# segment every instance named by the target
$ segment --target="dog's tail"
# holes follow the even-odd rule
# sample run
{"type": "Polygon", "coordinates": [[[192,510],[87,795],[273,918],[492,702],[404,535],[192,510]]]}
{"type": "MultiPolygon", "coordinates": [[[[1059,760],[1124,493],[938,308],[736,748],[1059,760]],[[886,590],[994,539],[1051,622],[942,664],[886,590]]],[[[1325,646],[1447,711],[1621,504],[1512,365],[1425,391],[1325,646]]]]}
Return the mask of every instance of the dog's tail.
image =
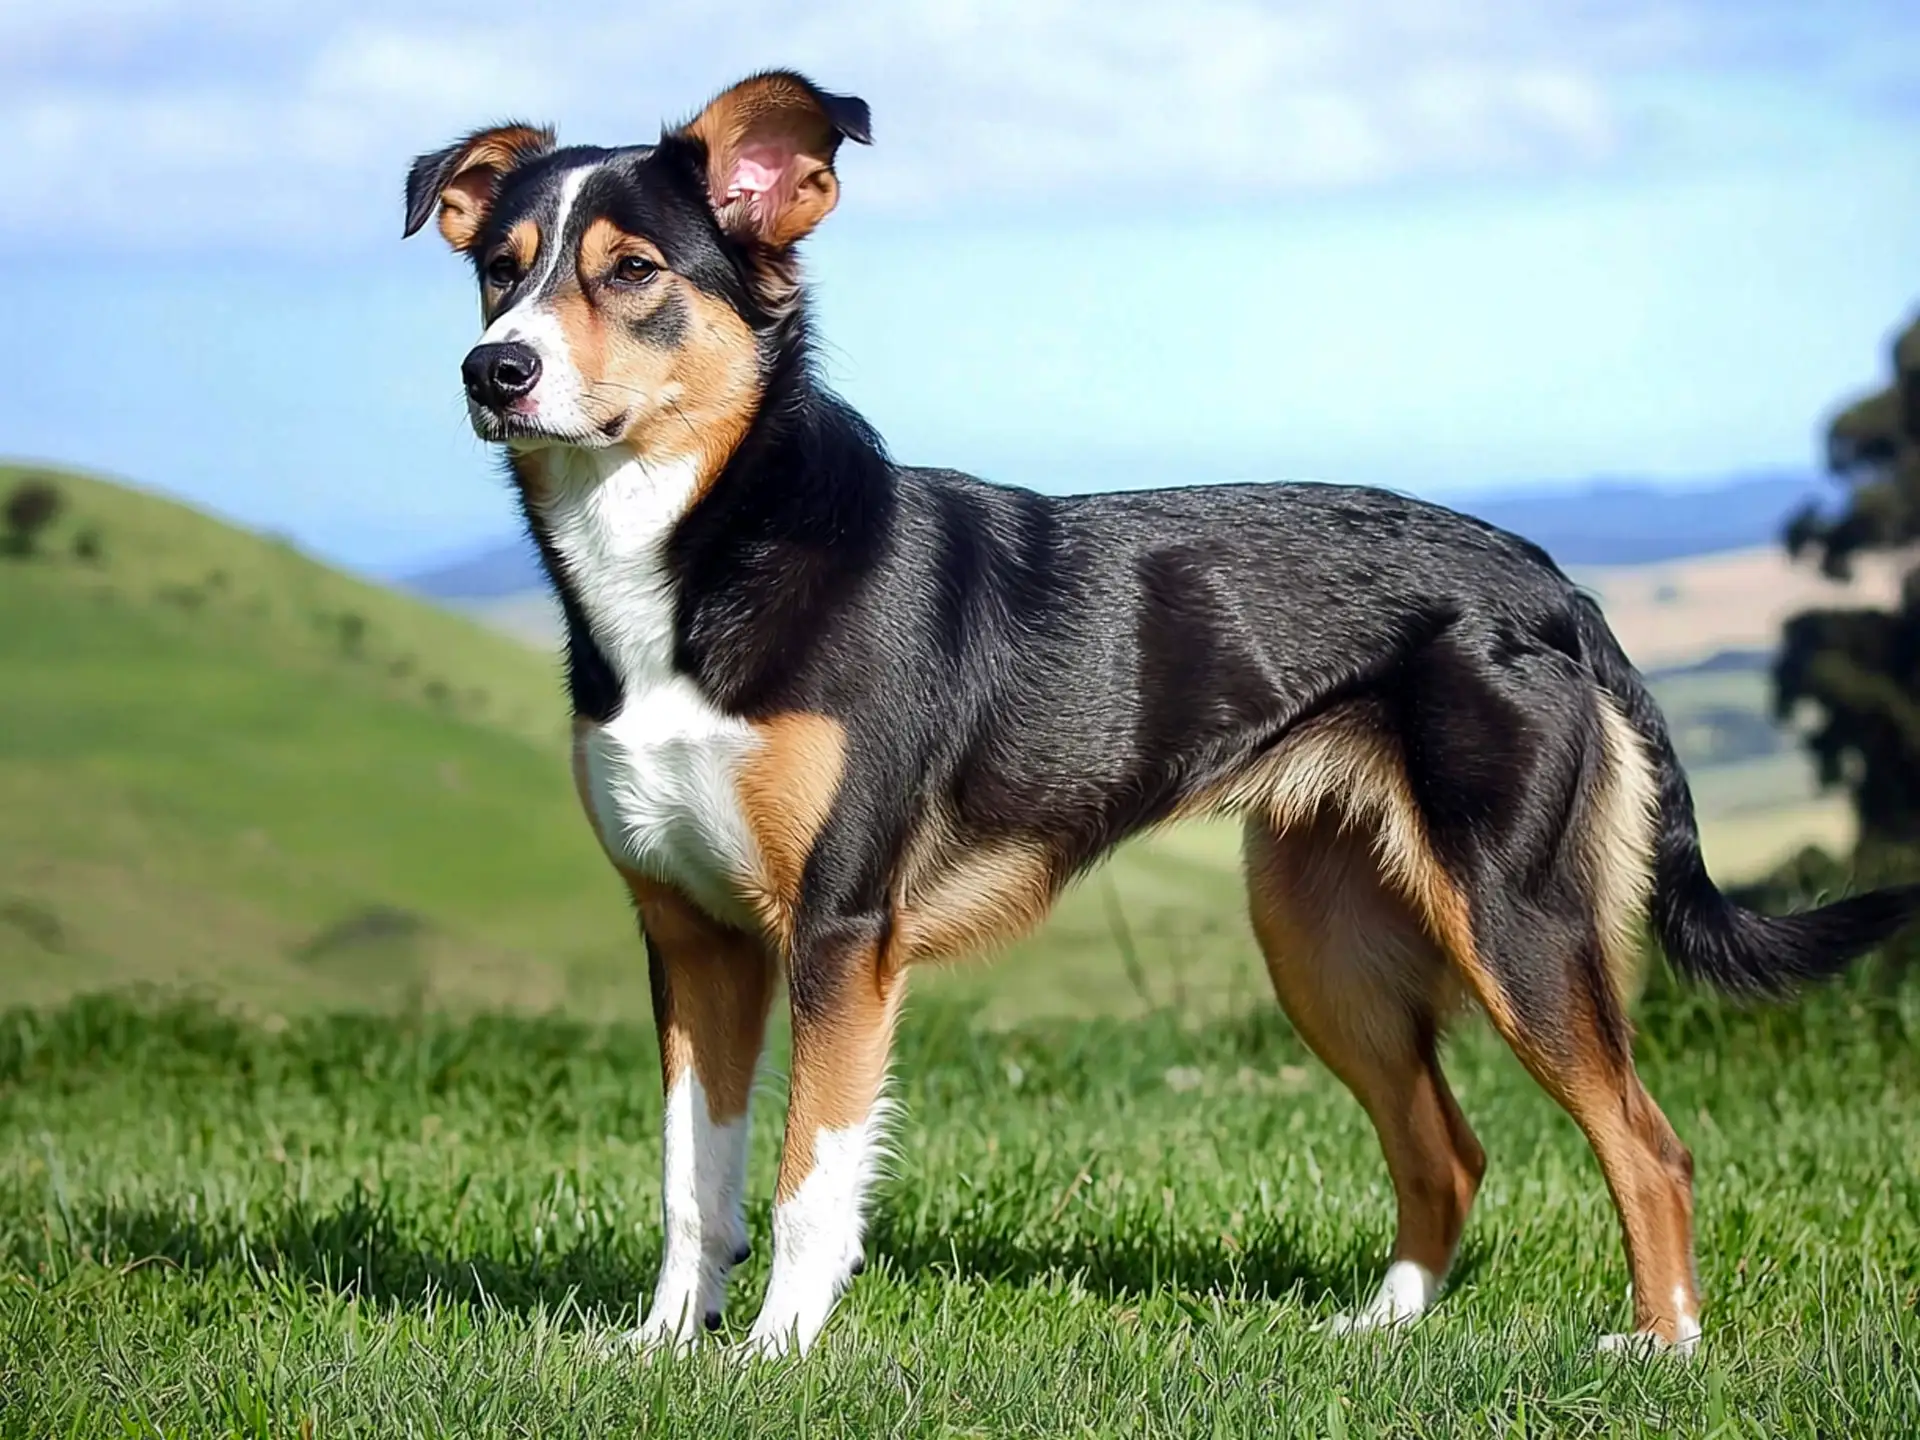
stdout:
{"type": "Polygon", "coordinates": [[[1719,890],[1705,869],[1690,789],[1675,753],[1666,723],[1641,677],[1627,659],[1591,599],[1578,598],[1583,646],[1593,673],[1646,745],[1659,783],[1650,915],[1668,959],[1684,974],[1736,995],[1777,998],[1805,983],[1833,976],[1920,915],[1920,885],[1896,886],[1851,897],[1812,910],[1784,916],[1767,916],[1742,908],[1719,890]]]}

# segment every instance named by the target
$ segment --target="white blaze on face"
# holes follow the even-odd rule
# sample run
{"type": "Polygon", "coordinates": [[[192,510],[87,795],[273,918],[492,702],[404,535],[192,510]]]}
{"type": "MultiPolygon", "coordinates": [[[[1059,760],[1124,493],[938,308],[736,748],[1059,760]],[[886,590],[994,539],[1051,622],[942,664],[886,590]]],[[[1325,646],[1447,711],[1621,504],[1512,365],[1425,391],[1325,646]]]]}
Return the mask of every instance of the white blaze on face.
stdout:
{"type": "Polygon", "coordinates": [[[838,1130],[819,1130],[814,1139],[814,1168],[790,1199],[775,1205],[773,1270],[763,1306],[750,1334],[749,1346],[760,1354],[775,1355],[809,1349],[863,1258],[864,1204],[884,1154],[883,1135],[892,1107],[881,1100],[863,1123],[838,1130]]]}
{"type": "Polygon", "coordinates": [[[585,383],[573,359],[558,315],[552,307],[552,292],[562,266],[573,262],[576,247],[568,231],[581,188],[599,165],[594,163],[567,172],[562,179],[559,198],[551,221],[541,225],[541,242],[534,274],[523,282],[523,298],[493,319],[477,344],[517,342],[530,346],[541,360],[541,376],[527,398],[531,405],[525,417],[546,431],[588,444],[604,443],[585,404],[585,383]]]}

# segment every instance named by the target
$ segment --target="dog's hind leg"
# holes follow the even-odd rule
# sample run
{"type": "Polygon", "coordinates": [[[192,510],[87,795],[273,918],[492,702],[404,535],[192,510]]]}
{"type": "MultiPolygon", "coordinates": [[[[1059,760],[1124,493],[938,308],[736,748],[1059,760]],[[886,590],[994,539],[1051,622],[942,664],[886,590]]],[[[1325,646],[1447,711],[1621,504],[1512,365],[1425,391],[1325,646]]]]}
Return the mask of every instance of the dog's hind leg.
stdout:
{"type": "Polygon", "coordinates": [[[1407,901],[1383,882],[1369,832],[1342,827],[1331,811],[1281,832],[1263,820],[1251,821],[1246,834],[1246,862],[1253,924],[1279,999],[1302,1037],[1355,1094],[1376,1127],[1396,1193],[1398,1221],[1389,1270],[1370,1305],[1335,1322],[1343,1330],[1370,1329],[1411,1319],[1429,1306],[1454,1254],[1486,1164],[1484,1154],[1458,1107],[1437,1064],[1440,1018],[1457,983],[1444,958],[1407,901]]]}
{"type": "Polygon", "coordinates": [[[1437,645],[1428,664],[1407,677],[1415,695],[1402,744],[1421,764],[1407,780],[1420,820],[1408,828],[1402,867],[1422,894],[1429,927],[1494,1024],[1533,1076],[1579,1125],[1596,1154],[1619,1214],[1633,1286],[1634,1334],[1603,1340],[1603,1348],[1691,1351],[1700,1336],[1698,1288],[1692,1249],[1692,1159],[1636,1074],[1622,991],[1627,979],[1627,931],[1645,888],[1642,874],[1650,853],[1640,775],[1645,771],[1621,745],[1635,743],[1586,685],[1569,684],[1565,661],[1523,655],[1507,669],[1437,645]]]}
{"type": "Polygon", "coordinates": [[[1618,1212],[1632,1279],[1634,1333],[1604,1337],[1601,1349],[1691,1351],[1700,1337],[1700,1305],[1692,1242],[1692,1157],[1636,1075],[1624,1023],[1601,1008],[1612,1002],[1597,996],[1606,968],[1592,922],[1524,911],[1489,895],[1477,902],[1473,950],[1456,957],[1497,1028],[1539,1083],[1574,1119],[1594,1149],[1618,1212]]]}

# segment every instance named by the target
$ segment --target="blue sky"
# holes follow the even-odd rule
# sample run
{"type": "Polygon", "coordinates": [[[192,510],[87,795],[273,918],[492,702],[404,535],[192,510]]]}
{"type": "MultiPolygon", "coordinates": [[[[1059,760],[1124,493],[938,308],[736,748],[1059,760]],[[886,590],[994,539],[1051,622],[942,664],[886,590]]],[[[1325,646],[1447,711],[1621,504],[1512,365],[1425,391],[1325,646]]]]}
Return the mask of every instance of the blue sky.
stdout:
{"type": "Polygon", "coordinates": [[[13,365],[0,395],[0,452],[76,462],[135,478],[372,570],[456,552],[512,530],[508,500],[463,419],[456,365],[477,329],[468,279],[430,234],[401,244],[399,182],[410,157],[509,113],[558,122],[564,139],[643,140],[748,69],[789,63],[873,103],[877,146],[843,155],[844,204],[809,244],[829,371],[905,457],[1054,489],[1290,475],[1374,482],[1441,496],[1605,475],[1685,479],[1812,462],[1822,412],[1879,376],[1886,333],[1920,301],[1920,5],[1760,0],[1362,0],[899,4],[555,5],[481,14],[468,3],[294,4],[284,0],[0,0],[0,123],[14,140],[0,192],[0,316],[13,365]]]}

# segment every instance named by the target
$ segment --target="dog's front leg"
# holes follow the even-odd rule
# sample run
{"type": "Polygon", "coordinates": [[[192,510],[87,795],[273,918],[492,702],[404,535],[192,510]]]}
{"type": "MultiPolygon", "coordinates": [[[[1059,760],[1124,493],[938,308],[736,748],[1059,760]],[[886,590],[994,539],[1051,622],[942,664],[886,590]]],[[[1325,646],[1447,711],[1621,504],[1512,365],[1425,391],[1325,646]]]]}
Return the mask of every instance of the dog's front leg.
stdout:
{"type": "Polygon", "coordinates": [[[793,1042],[790,1101],[773,1218],[774,1250],[770,1287],[748,1343],[760,1355],[805,1351],[818,1335],[842,1291],[861,1266],[865,1198],[880,1164],[887,1104],[882,1095],[895,1020],[904,991],[904,974],[888,966],[883,950],[884,920],[861,916],[801,928],[788,970],[793,1042]]]}
{"type": "Polygon", "coordinates": [[[747,1253],[743,1208],[750,1094],[775,975],[772,957],[758,940],[717,925],[675,894],[635,881],[634,888],[647,944],[665,1092],[662,1204],[665,1247],[652,1303],[640,1327],[627,1338],[641,1347],[690,1344],[704,1328],[718,1326],[729,1273],[747,1253]]]}

